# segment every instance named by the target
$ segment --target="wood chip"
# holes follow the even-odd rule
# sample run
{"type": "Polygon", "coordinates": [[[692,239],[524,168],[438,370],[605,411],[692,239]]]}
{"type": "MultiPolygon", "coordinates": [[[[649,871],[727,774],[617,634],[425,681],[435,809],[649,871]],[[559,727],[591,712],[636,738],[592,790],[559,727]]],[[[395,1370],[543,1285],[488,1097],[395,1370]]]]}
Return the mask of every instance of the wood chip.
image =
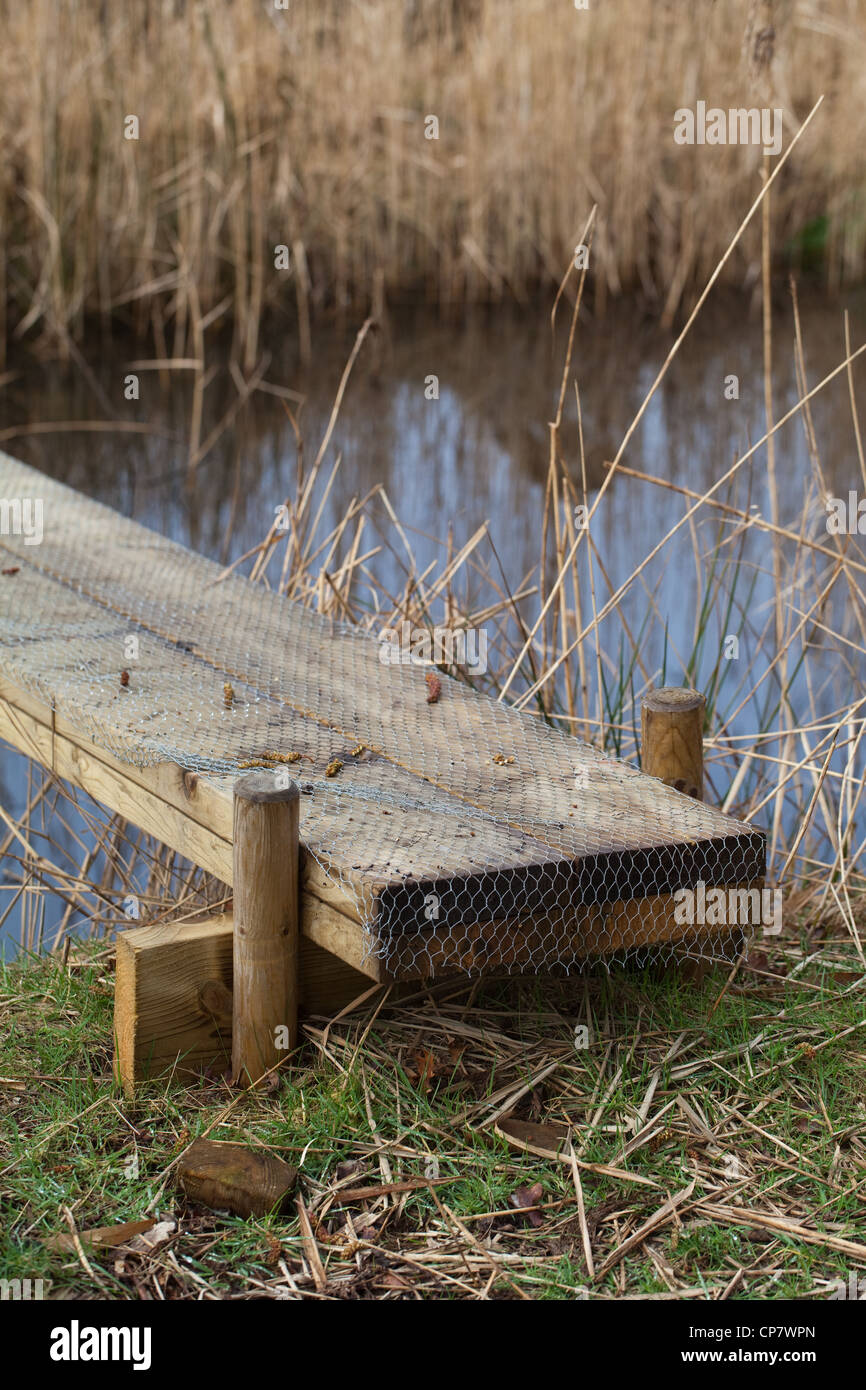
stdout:
{"type": "Polygon", "coordinates": [[[285,1211],[297,1178],[297,1170],[263,1150],[254,1150],[243,1144],[200,1139],[193,1142],[180,1161],[177,1172],[178,1183],[188,1199],[215,1209],[228,1210],[242,1216],[265,1215],[274,1210],[285,1211]]]}

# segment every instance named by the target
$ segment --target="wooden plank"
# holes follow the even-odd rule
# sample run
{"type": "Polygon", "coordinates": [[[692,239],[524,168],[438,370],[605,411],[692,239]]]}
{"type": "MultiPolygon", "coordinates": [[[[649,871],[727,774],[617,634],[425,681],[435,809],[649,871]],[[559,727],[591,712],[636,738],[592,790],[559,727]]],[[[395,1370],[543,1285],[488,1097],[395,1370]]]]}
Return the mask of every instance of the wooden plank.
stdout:
{"type": "MultiPolygon", "coordinates": [[[[430,879],[425,883],[403,883],[393,890],[392,902],[407,904],[420,916],[427,893],[436,893],[444,907],[435,929],[409,934],[388,963],[369,955],[354,901],[310,854],[302,852],[301,933],[375,981],[420,979],[429,972],[431,959],[437,972],[448,971],[447,953],[454,952],[450,970],[493,969],[548,962],[554,940],[576,958],[618,949],[622,936],[608,927],[596,928],[597,914],[575,912],[574,931],[554,927],[543,915],[535,926],[522,915],[516,923],[480,919],[479,897],[469,891],[465,882],[455,887],[447,880],[430,879]],[[585,945],[562,946],[565,935],[574,938],[581,929],[588,933],[585,945]]],[[[121,762],[75,733],[67,720],[57,717],[52,732],[50,711],[0,677],[0,736],[106,805],[230,885],[232,880],[230,780],[187,774],[171,763],[142,768],[121,762]],[[220,828],[218,835],[204,821],[220,828]]],[[[696,880],[702,868],[701,846],[683,846],[673,864],[683,883],[696,880]]],[[[651,850],[630,858],[637,883],[660,876],[651,850]]],[[[515,895],[525,907],[527,900],[543,901],[545,884],[540,876],[534,893],[527,889],[529,867],[516,882],[515,895]]],[[[751,868],[738,882],[757,880],[763,870],[763,839],[754,836],[751,868]]],[[[493,883],[501,909],[508,912],[507,876],[501,873],[493,883]]],[[[657,932],[654,911],[645,914],[648,931],[657,932]]],[[[684,934],[672,926],[667,940],[684,934]]],[[[565,887],[564,871],[559,867],[560,889],[565,887]]]]}
{"type": "MultiPolygon", "coordinates": [[[[233,878],[231,838],[226,839],[207,828],[196,817],[225,799],[231,812],[231,800],[227,789],[198,777],[189,793],[183,770],[167,763],[144,769],[122,763],[81,737],[70,738],[65,721],[58,720],[55,731],[9,700],[10,683],[0,679],[0,738],[137,826],[230,886],[233,878]]],[[[382,978],[378,962],[366,959],[366,937],[354,913],[355,903],[302,849],[301,934],[374,980],[382,978]]],[[[31,709],[37,703],[28,697],[31,709]]],[[[43,719],[51,716],[43,708],[43,719]]]]}
{"type": "MultiPolygon", "coordinates": [[[[445,920],[423,932],[405,934],[386,961],[368,954],[364,932],[353,914],[355,903],[309,854],[301,853],[301,934],[375,982],[404,981],[468,970],[546,966],[557,951],[581,961],[595,954],[611,954],[642,941],[674,940],[689,934],[673,922],[671,898],[630,900],[613,908],[600,903],[577,910],[570,926],[547,919],[479,922],[473,918],[470,903],[453,902],[445,920]],[[466,914],[450,925],[460,909],[466,914]]],[[[232,844],[204,827],[196,817],[208,814],[224,828],[231,805],[228,787],[201,776],[192,780],[170,764],[145,769],[122,763],[79,737],[76,742],[66,722],[58,719],[54,731],[9,701],[10,684],[0,678],[0,735],[27,755],[35,758],[91,795],[229,884],[232,879],[232,844]]],[[[700,877],[699,848],[687,846],[680,853],[684,883],[700,877]]],[[[753,870],[737,882],[759,881],[763,871],[762,838],[756,837],[753,870]]],[[[451,890],[447,881],[430,880],[425,886],[403,885],[402,892],[438,891],[445,897],[451,890]]],[[[26,697],[31,712],[38,706],[32,697],[26,697]]]]}
{"type": "MultiPolygon", "coordinates": [[[[132,1094],[136,1082],[175,1069],[183,1075],[200,1073],[205,1067],[229,1068],[231,1060],[233,968],[233,916],[226,913],[192,922],[177,922],[131,928],[118,933],[115,996],[115,1071],[126,1092],[132,1094]]],[[[311,941],[300,940],[300,1006],[304,1013],[332,1017],[370,988],[371,981],[311,941]]]]}
{"type": "Polygon", "coordinates": [[[97,721],[101,742],[129,741],[132,731],[151,749],[169,734],[183,750],[184,727],[200,750],[203,726],[213,749],[240,728],[256,733],[257,749],[292,746],[312,762],[316,777],[301,837],[321,863],[330,863],[380,935],[424,925],[423,904],[432,892],[440,901],[438,925],[447,928],[505,913],[548,911],[552,898],[586,904],[673,889],[694,878],[695,865],[718,864],[712,881],[741,882],[762,872],[763,836],[708,806],[690,805],[660,784],[455,682],[444,680],[441,701],[427,705],[422,670],[413,666],[382,667],[376,645],[235,576],[218,585],[219,567],[2,455],[0,475],[5,492],[45,497],[45,540],[38,548],[8,536],[0,541],[21,566],[9,593],[18,607],[0,631],[19,668],[15,680],[21,689],[53,668],[78,698],[66,714],[97,721]],[[135,668],[135,699],[117,691],[118,638],[132,623],[148,659],[135,668]],[[236,707],[223,711],[219,693],[228,679],[236,693],[236,707]],[[28,610],[52,615],[40,626],[27,618],[26,595],[43,595],[28,610]],[[326,760],[343,762],[338,784],[324,782],[326,760]],[[289,677],[277,656],[282,646],[296,654],[289,677]],[[58,641],[59,635],[84,632],[78,643],[58,641]]]}
{"type": "MultiPolygon", "coordinates": [[[[458,900],[437,930],[407,935],[388,964],[367,954],[364,933],[354,916],[355,903],[312,857],[302,851],[301,934],[376,982],[418,979],[429,973],[431,959],[435,972],[523,967],[549,960],[552,946],[579,960],[596,953],[610,953],[640,941],[674,940],[686,934],[672,922],[672,913],[646,900],[634,900],[604,914],[605,926],[596,911],[575,915],[573,932],[542,919],[537,923],[473,922],[470,903],[461,904],[467,919],[448,925],[461,905],[458,900]],[[580,943],[579,932],[586,932],[586,942],[580,943]]],[[[190,775],[170,763],[142,768],[121,762],[74,733],[67,721],[56,717],[54,731],[49,727],[50,712],[30,696],[14,693],[27,710],[9,701],[15,688],[0,677],[0,736],[88,793],[229,884],[232,878],[231,842],[204,826],[205,818],[223,829],[230,828],[231,802],[228,781],[190,775]]],[[[700,848],[685,846],[681,851],[683,882],[701,876],[700,848]]],[[[447,881],[431,880],[422,885],[402,885],[403,894],[437,891],[446,899],[451,890],[447,881]]],[[[763,868],[762,839],[756,836],[753,870],[738,882],[759,880],[763,868]]],[[[650,853],[645,858],[643,871],[649,871],[650,853]]]]}

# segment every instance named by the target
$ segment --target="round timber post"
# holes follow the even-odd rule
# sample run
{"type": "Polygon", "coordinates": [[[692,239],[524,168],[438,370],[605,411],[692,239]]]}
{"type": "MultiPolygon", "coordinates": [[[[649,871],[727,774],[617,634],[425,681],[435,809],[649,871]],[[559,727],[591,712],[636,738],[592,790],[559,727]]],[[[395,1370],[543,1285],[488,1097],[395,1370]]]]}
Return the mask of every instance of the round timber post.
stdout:
{"type": "MultiPolygon", "coordinates": [[[[648,692],[642,703],[641,738],[641,763],[643,771],[659,778],[672,788],[703,801],[703,729],[706,701],[701,692],[681,687],[665,687],[648,692]]],[[[691,941],[682,940],[674,948],[673,957],[682,978],[697,985],[701,983],[714,958],[728,954],[731,932],[727,928],[724,932],[695,934],[691,941]]],[[[737,932],[736,939],[738,952],[743,935],[737,932]]]]}
{"type": "Polygon", "coordinates": [[[233,871],[234,885],[232,1072],[235,1083],[252,1084],[297,1045],[299,896],[298,881],[299,849],[299,793],[296,785],[278,789],[270,772],[256,772],[240,778],[234,785],[233,812],[233,871]]]}
{"type": "Polygon", "coordinates": [[[660,779],[673,788],[699,800],[703,800],[703,726],[706,703],[705,697],[697,691],[680,687],[667,687],[651,691],[644,697],[642,705],[641,760],[643,771],[660,779]]]}

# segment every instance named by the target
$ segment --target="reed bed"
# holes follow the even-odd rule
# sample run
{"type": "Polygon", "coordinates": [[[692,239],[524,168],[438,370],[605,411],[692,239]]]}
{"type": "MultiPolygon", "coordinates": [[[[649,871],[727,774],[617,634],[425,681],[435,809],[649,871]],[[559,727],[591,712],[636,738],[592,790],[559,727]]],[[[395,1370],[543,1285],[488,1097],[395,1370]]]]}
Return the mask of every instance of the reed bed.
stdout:
{"type": "MultiPolygon", "coordinates": [[[[573,316],[554,422],[537,572],[506,577],[486,527],[457,550],[445,540],[440,565],[420,572],[407,534],[382,486],[354,500],[336,527],[324,524],[324,503],[341,463],[333,454],[339,412],[359,356],[370,348],[371,321],[361,326],[323,438],[309,450],[294,412],[299,462],[285,530],[273,530],[234,564],[296,600],[369,629],[391,623],[486,627],[491,636],[487,689],[626,758],[636,758],[636,712],[645,687],[685,680],[706,691],[710,797],[769,830],[769,880],[785,890],[784,930],[690,991],[673,973],[598,973],[573,981],[443,982],[395,1004],[382,993],[339,1020],[308,1019],[303,1054],[268,1086],[237,1094],[218,1076],[181,1092],[156,1082],[121,1114],[112,1091],[109,1019],[114,932],[131,895],[148,921],[190,916],[225,899],[225,888],[42,773],[34,773],[24,815],[2,812],[7,879],[3,917],[19,912],[30,951],[54,944],[54,953],[4,968],[0,980],[4,1048],[0,1096],[6,1138],[0,1173],[10,1197],[2,1249],[9,1276],[46,1276],[58,1290],[104,1298],[402,1299],[407,1298],[830,1298],[866,1265],[862,1236],[864,959],[863,696],[865,558],[857,536],[831,537],[824,527],[825,484],[812,406],[831,378],[848,382],[852,451],[866,485],[854,366],[866,346],[851,342],[830,378],[812,383],[798,332],[800,399],[792,413],[808,432],[814,472],[798,526],[789,525],[766,447],[779,430],[767,391],[767,433],[700,495],[629,464],[629,428],[599,490],[588,490],[583,456],[564,453],[562,422],[581,408],[573,361],[586,283],[571,263],[556,310],[573,316]],[[202,1133],[255,1140],[303,1163],[298,1217],[242,1223],[193,1208],[174,1193],[172,1171],[191,1139],[202,1133]],[[694,633],[690,651],[670,651],[647,554],[620,585],[609,581],[595,521],[616,476],[639,489],[662,489],[671,517],[652,554],[689,535],[694,633]],[[569,1136],[560,1161],[505,1136],[502,1120],[560,1126],[569,1136]],[[85,1232],[133,1219],[160,1221],[151,1242],[94,1249],[85,1232]],[[747,493],[751,466],[769,474],[770,515],[755,514],[747,493]],[[721,662],[719,632],[743,638],[735,681],[721,662]],[[384,587],[376,563],[384,548],[403,565],[399,591],[384,587]],[[61,928],[45,938],[46,894],[64,901],[61,928]],[[628,622],[626,596],[644,592],[646,617],[638,630],[628,622]],[[773,600],[760,609],[752,600],[759,574],[772,578],[773,600]],[[469,598],[480,577],[494,597],[480,610],[469,598]],[[591,1047],[575,1049],[577,1023],[589,1029],[591,1047]],[[588,526],[576,528],[574,505],[588,506],[588,526]],[[745,548],[761,537],[758,564],[745,548]]],[[[782,176],[748,210],[697,299],[695,313],[757,226],[761,230],[768,383],[775,351],[768,281],[770,220],[761,214],[782,176]]],[[[648,401],[693,327],[691,316],[649,390],[648,401]]],[[[598,214],[591,210],[580,235],[598,236],[598,214]]]]}
{"type": "MultiPolygon", "coordinates": [[[[602,4],[583,11],[541,0],[364,0],[293,0],[286,10],[252,0],[217,6],[186,0],[144,0],[134,6],[0,2],[0,355],[22,339],[45,353],[70,353],[89,319],[124,322],[149,335],[159,357],[198,359],[206,328],[232,321],[238,356],[251,371],[266,319],[297,335],[303,355],[311,353],[311,327],[323,310],[356,314],[419,291],[444,311],[471,301],[513,297],[522,302],[556,283],[592,205],[599,207],[593,257],[593,308],[626,288],[635,288],[669,321],[695,297],[728,242],[731,206],[750,201],[760,186],[763,156],[752,146],[683,147],[673,142],[673,114],[680,106],[777,107],[784,112],[785,144],[819,94],[826,96],[826,121],[799,148],[772,200],[773,245],[793,260],[817,259],[830,285],[863,278],[865,241],[864,170],[866,163],[866,17],[854,0],[701,6],[699,14],[676,5],[602,4]],[[126,117],[139,118],[138,139],[125,139],[126,117]],[[439,121],[438,139],[424,138],[429,115],[439,121]],[[276,268],[276,247],[287,248],[289,268],[276,268]]],[[[760,238],[757,228],[726,265],[726,278],[749,288],[760,278],[760,238]]]]}

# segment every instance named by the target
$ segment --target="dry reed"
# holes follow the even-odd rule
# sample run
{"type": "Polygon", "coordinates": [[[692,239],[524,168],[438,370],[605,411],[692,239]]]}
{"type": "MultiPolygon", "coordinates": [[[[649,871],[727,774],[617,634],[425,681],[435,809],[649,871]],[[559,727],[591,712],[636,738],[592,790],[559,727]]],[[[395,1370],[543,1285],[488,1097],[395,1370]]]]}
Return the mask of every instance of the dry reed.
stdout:
{"type": "MultiPolygon", "coordinates": [[[[159,356],[199,358],[206,326],[232,319],[238,356],[251,373],[266,315],[297,332],[303,358],[311,353],[311,322],[324,305],[355,313],[419,289],[442,306],[511,295],[524,302],[535,287],[554,285],[593,204],[599,207],[593,247],[593,307],[627,286],[637,286],[670,319],[706,280],[731,235],[731,205],[748,206],[761,186],[762,156],[756,147],[686,148],[673,142],[673,112],[700,99],[722,107],[771,105],[784,111],[786,143],[820,93],[826,96],[825,120],[799,148],[771,201],[773,244],[780,249],[826,215],[825,268],[830,284],[863,277],[866,242],[863,195],[866,154],[866,17],[851,0],[775,7],[772,51],[731,6],[702,6],[699,17],[676,6],[598,5],[585,12],[532,0],[474,0],[444,6],[428,0],[294,1],[286,11],[247,0],[224,6],[153,0],[122,9],[84,0],[72,7],[36,0],[22,7],[3,1],[0,14],[0,368],[6,343],[24,338],[48,352],[66,352],[90,319],[123,319],[151,337],[159,356]],[[139,117],[139,139],[123,138],[128,115],[139,117]],[[425,118],[438,117],[439,139],[425,139],[425,118]],[[274,266],[277,246],[288,248],[288,270],[274,266]]],[[[738,246],[725,274],[748,287],[761,279],[758,228],[738,246]]]]}

